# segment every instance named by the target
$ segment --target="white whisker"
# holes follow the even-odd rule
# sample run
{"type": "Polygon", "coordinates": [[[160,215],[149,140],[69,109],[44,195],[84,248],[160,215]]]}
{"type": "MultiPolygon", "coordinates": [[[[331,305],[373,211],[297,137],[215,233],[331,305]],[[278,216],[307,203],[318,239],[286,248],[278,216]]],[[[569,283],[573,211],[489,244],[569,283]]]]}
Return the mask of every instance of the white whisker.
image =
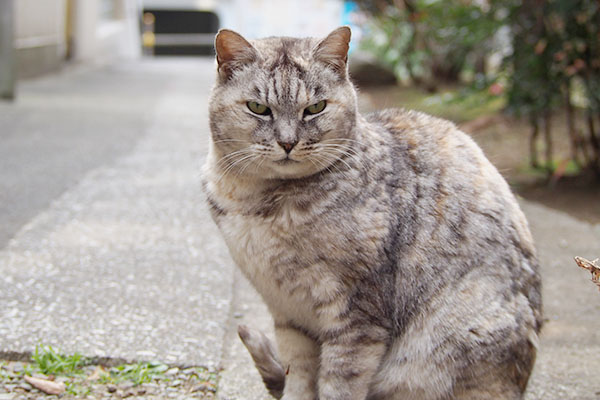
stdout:
{"type": "Polygon", "coordinates": [[[252,143],[246,140],[236,139],[220,139],[222,140],[213,141],[214,144],[223,143],[229,143],[233,142],[240,143],[245,143],[250,145],[252,143]]]}
{"type": "Polygon", "coordinates": [[[251,153],[245,155],[234,161],[226,167],[224,169],[221,175],[217,181],[217,183],[221,181],[224,177],[226,175],[236,166],[240,167],[239,166],[239,164],[255,157],[255,154],[251,153]]]}

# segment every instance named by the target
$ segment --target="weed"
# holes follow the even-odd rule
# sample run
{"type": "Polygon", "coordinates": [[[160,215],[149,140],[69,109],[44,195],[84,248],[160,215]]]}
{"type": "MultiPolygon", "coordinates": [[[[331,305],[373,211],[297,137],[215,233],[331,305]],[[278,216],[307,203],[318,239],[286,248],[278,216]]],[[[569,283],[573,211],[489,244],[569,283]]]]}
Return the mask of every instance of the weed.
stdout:
{"type": "Polygon", "coordinates": [[[156,379],[162,378],[162,374],[167,371],[169,367],[165,364],[158,362],[151,362],[147,363],[127,364],[111,368],[110,371],[110,375],[102,377],[104,381],[113,381],[118,382],[125,381],[129,381],[137,385],[150,382],[156,379]]]}
{"type": "Polygon", "coordinates": [[[89,394],[91,393],[91,388],[88,386],[84,386],[79,382],[67,382],[66,389],[66,393],[72,395],[76,397],[85,397],[89,394]]]}
{"type": "Polygon", "coordinates": [[[158,395],[160,390],[171,385],[184,393],[201,384],[206,390],[215,393],[218,385],[219,373],[202,367],[189,367],[180,372],[178,368],[173,368],[173,373],[168,373],[169,366],[160,362],[150,362],[127,364],[111,368],[93,364],[90,360],[85,358],[78,354],[70,356],[60,354],[50,346],[38,345],[30,363],[13,362],[0,360],[0,388],[5,384],[19,384],[25,375],[32,375],[42,373],[55,376],[57,380],[65,384],[65,399],[94,397],[107,391],[106,385],[116,385],[120,391],[127,394],[126,388],[152,382],[159,385],[153,385],[154,389],[143,388],[144,393],[149,390],[154,394],[158,395]]]}
{"type": "Polygon", "coordinates": [[[69,356],[64,356],[57,353],[50,345],[37,345],[34,353],[32,357],[35,366],[43,373],[49,375],[82,373],[81,368],[86,364],[79,352],[69,356]]]}

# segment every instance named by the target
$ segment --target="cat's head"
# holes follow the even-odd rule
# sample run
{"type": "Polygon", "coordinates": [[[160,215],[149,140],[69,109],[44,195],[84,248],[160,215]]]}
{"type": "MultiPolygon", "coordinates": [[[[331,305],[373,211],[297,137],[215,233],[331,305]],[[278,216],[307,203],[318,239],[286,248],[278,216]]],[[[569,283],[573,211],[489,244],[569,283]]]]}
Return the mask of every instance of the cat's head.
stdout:
{"type": "Polygon", "coordinates": [[[240,35],[230,30],[220,30],[215,41],[218,69],[217,81],[212,93],[209,107],[212,138],[212,150],[222,170],[241,175],[248,174],[263,178],[297,178],[311,175],[329,167],[341,158],[351,154],[357,115],[355,90],[348,78],[347,56],[351,32],[347,26],[335,30],[324,39],[304,38],[272,37],[249,42],[240,35]]]}

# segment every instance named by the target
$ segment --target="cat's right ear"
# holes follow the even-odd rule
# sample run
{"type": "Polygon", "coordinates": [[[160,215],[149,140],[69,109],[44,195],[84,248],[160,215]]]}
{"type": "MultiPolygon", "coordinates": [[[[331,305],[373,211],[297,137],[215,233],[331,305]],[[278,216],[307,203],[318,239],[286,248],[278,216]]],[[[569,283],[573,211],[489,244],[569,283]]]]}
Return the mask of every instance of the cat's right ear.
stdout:
{"type": "Polygon", "coordinates": [[[236,69],[255,60],[257,56],[257,52],[249,42],[236,32],[222,28],[217,34],[215,40],[216,60],[217,58],[219,76],[224,80],[228,80],[236,69]]]}

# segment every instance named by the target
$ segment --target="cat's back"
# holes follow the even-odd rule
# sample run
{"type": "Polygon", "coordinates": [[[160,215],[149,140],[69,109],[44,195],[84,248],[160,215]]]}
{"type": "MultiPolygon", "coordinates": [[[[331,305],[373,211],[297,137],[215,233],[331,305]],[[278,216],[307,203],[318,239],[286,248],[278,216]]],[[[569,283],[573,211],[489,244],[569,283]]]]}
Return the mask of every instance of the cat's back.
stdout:
{"type": "Polygon", "coordinates": [[[470,136],[459,130],[453,122],[417,111],[398,108],[387,109],[366,115],[367,121],[377,129],[385,131],[389,136],[392,151],[403,153],[397,155],[407,157],[411,168],[419,175],[437,174],[441,177],[450,178],[467,178],[485,174],[486,181],[496,180],[508,189],[506,183],[487,159],[479,147],[470,136]],[[452,176],[443,175],[449,171],[453,172],[452,176]]]}
{"type": "MultiPolygon", "coordinates": [[[[396,176],[402,176],[405,181],[396,183],[404,190],[413,190],[419,203],[424,207],[430,206],[432,211],[442,216],[450,211],[452,205],[463,208],[465,212],[476,212],[492,214],[498,218],[502,216],[515,223],[527,223],[506,181],[486,157],[481,149],[470,136],[459,130],[455,124],[449,121],[416,111],[401,109],[388,109],[367,115],[367,120],[372,128],[373,133],[384,136],[389,143],[389,158],[396,163],[396,176]],[[399,167],[409,171],[398,171],[399,167]],[[435,203],[427,202],[434,199],[435,203]],[[403,163],[397,163],[398,158],[403,163]]],[[[519,239],[533,252],[533,244],[527,228],[522,227],[519,239]]]]}
{"type": "Polygon", "coordinates": [[[520,381],[519,386],[525,387],[527,376],[512,371],[503,357],[510,354],[519,370],[528,371],[533,363],[535,343],[541,324],[540,280],[536,255],[526,220],[507,183],[473,140],[450,122],[418,112],[403,110],[386,110],[366,116],[372,134],[388,144],[386,150],[394,172],[386,183],[397,219],[391,232],[395,232],[396,238],[392,238],[397,269],[396,284],[399,289],[396,300],[402,311],[398,316],[399,336],[376,379],[376,398],[393,398],[390,393],[412,393],[410,388],[422,388],[425,398],[437,398],[445,386],[452,387],[452,376],[468,369],[474,382],[493,381],[499,372],[520,381]],[[495,365],[498,370],[487,372],[471,367],[483,362],[495,365]],[[461,351],[450,361],[446,355],[456,350],[448,343],[460,343],[461,351]],[[387,385],[387,377],[402,376],[402,385],[387,385]],[[436,376],[437,384],[429,386],[423,383],[422,376],[436,376]],[[398,359],[410,359],[411,363],[399,363],[398,359]]]}
{"type": "MultiPolygon", "coordinates": [[[[397,255],[401,263],[429,264],[432,276],[428,290],[434,292],[456,276],[467,276],[475,281],[492,276],[498,293],[510,292],[514,295],[524,295],[533,311],[538,329],[541,323],[540,283],[536,253],[526,219],[507,183],[474,141],[451,122],[422,113],[401,109],[391,109],[370,114],[366,117],[374,134],[385,138],[389,143],[389,157],[394,167],[394,177],[386,182],[391,189],[395,211],[399,216],[399,229],[404,242],[397,255]]],[[[419,266],[414,271],[422,271],[419,266]]]]}

